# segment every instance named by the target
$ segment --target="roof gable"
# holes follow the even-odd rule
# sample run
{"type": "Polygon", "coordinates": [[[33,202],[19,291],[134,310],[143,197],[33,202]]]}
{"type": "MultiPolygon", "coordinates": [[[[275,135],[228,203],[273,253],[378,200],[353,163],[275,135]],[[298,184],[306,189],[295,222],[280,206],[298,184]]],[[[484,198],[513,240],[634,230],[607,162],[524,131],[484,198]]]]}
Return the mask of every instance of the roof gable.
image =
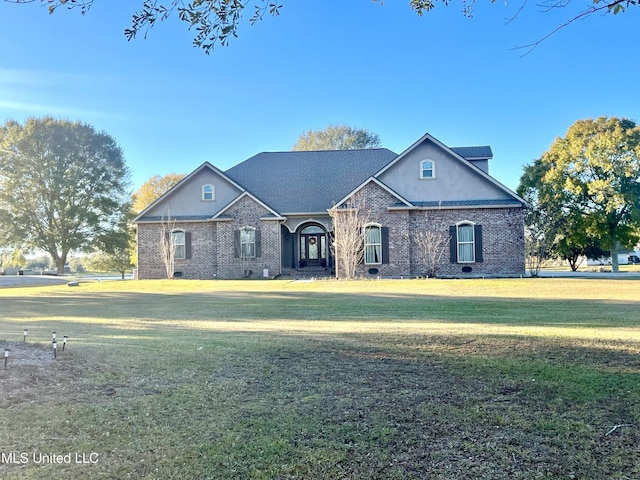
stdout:
{"type": "Polygon", "coordinates": [[[132,222],[147,221],[167,217],[200,220],[210,218],[215,215],[243,192],[244,188],[228,177],[224,173],[208,162],[205,162],[184,178],[134,218],[132,222]],[[205,184],[214,186],[214,199],[210,201],[202,201],[202,188],[205,184]]]}
{"type": "Polygon", "coordinates": [[[412,204],[375,177],[370,177],[338,201],[330,208],[335,208],[345,203],[350,199],[355,197],[358,193],[363,191],[368,185],[375,184],[396,200],[395,206],[411,207],[412,204]]]}
{"type": "Polygon", "coordinates": [[[509,203],[524,205],[524,200],[492,177],[475,162],[488,160],[492,155],[490,147],[462,147],[450,148],[427,133],[378,172],[375,176],[400,195],[415,205],[426,202],[440,202],[463,201],[469,203],[476,201],[479,205],[490,200],[509,200],[509,203]],[[426,160],[432,161],[433,167],[433,178],[421,178],[421,163],[426,160]],[[462,157],[461,153],[468,155],[469,159],[462,157]]]}
{"type": "Polygon", "coordinates": [[[270,220],[282,220],[283,218],[275,211],[259,199],[257,198],[249,192],[245,191],[241,195],[237,197],[231,202],[218,212],[212,219],[223,219],[229,210],[244,199],[247,198],[254,202],[264,209],[265,213],[264,217],[267,218],[268,215],[270,220]]]}

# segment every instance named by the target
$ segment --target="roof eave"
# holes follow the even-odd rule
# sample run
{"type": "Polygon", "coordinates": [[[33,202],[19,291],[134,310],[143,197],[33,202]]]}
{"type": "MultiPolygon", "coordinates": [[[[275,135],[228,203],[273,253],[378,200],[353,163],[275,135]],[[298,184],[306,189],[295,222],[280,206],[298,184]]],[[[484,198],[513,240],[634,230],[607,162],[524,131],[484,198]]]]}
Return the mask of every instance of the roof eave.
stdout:
{"type": "MultiPolygon", "coordinates": [[[[525,208],[527,204],[517,203],[519,204],[511,203],[506,203],[502,204],[493,204],[489,205],[485,204],[458,205],[448,206],[419,206],[415,207],[415,210],[451,210],[474,209],[492,209],[515,208],[525,208]]],[[[395,206],[390,208],[396,208],[395,206]]]]}
{"type": "Polygon", "coordinates": [[[283,212],[282,216],[291,217],[303,217],[312,216],[327,215],[327,211],[326,210],[324,211],[297,212],[283,212]]]}

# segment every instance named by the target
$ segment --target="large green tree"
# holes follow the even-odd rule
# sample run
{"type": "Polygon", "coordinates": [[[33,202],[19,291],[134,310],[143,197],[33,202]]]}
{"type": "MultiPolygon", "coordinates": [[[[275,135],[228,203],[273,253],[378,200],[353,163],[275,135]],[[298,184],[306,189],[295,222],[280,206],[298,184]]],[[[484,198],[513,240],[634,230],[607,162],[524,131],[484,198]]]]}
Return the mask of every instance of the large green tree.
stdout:
{"type": "Polygon", "coordinates": [[[345,125],[330,125],[325,128],[317,130],[309,130],[300,135],[296,143],[293,145],[292,150],[297,151],[328,150],[349,150],[356,149],[377,148],[381,146],[379,136],[371,132],[365,128],[358,128],[345,125]]]}
{"type": "Polygon", "coordinates": [[[598,239],[593,236],[589,230],[589,217],[584,215],[579,209],[571,208],[571,199],[567,196],[565,191],[550,183],[543,181],[548,170],[548,164],[542,157],[524,168],[517,193],[526,200],[529,206],[525,213],[525,219],[527,250],[527,254],[541,260],[554,256],[567,260],[572,270],[576,271],[584,257],[591,258],[598,258],[607,255],[607,251],[600,247],[598,239]]]}
{"type": "Polygon", "coordinates": [[[640,229],[640,129],[632,120],[613,117],[600,117],[596,119],[580,120],[570,127],[565,136],[554,141],[550,149],[531,165],[526,167],[518,191],[532,206],[528,223],[542,232],[557,253],[570,260],[577,255],[595,256],[604,248],[610,252],[614,272],[618,270],[618,248],[631,248],[638,240],[640,229]]]}
{"type": "MultiPolygon", "coordinates": [[[[148,30],[156,24],[175,15],[196,33],[193,42],[194,46],[203,49],[208,55],[216,45],[227,46],[231,38],[238,36],[238,27],[242,24],[244,14],[249,11],[248,23],[253,24],[267,16],[279,17],[283,4],[270,0],[195,0],[189,3],[182,0],[142,0],[142,5],[132,16],[131,26],[124,31],[125,36],[130,40],[140,34],[146,36],[148,30]]],[[[588,0],[585,5],[572,13],[565,21],[535,43],[525,46],[532,48],[558,30],[582,18],[595,14],[611,13],[616,14],[623,12],[629,7],[637,5],[638,0],[588,0]]],[[[50,13],[62,6],[71,9],[79,9],[84,15],[91,7],[95,0],[4,0],[11,3],[40,3],[47,6],[50,13]]],[[[437,4],[449,5],[449,0],[409,0],[409,7],[421,16],[435,8],[437,4]]],[[[568,7],[571,0],[560,2],[553,0],[543,0],[542,5],[546,5],[549,11],[562,7],[568,7]]],[[[475,0],[461,0],[463,16],[472,17],[475,0]]],[[[383,4],[382,0],[371,1],[383,4]]],[[[523,7],[527,0],[522,0],[523,7]]]]}
{"type": "Polygon", "coordinates": [[[48,252],[52,257],[59,273],[63,272],[69,251],[90,250],[98,239],[105,239],[118,228],[129,207],[128,185],[129,173],[124,161],[122,150],[111,136],[83,123],[45,117],[28,119],[24,124],[8,120],[0,129],[0,233],[7,244],[48,252]]]}

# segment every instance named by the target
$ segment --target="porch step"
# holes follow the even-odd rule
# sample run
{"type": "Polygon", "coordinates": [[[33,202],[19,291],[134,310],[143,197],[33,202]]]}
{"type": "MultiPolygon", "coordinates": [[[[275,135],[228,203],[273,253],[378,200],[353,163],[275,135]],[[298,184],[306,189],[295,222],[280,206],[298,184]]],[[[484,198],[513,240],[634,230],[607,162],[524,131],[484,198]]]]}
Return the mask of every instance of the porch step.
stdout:
{"type": "Polygon", "coordinates": [[[282,276],[287,277],[294,279],[326,278],[330,278],[334,276],[334,273],[331,268],[327,267],[306,267],[304,268],[294,269],[294,268],[283,270],[282,276]]]}

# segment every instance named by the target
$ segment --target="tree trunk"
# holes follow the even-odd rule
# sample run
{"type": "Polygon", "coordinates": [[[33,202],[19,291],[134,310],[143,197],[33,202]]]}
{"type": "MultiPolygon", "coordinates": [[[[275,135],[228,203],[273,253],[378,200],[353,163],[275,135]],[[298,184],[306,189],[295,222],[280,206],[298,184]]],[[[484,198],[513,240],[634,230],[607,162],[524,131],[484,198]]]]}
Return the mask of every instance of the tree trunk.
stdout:
{"type": "Polygon", "coordinates": [[[64,266],[65,262],[61,258],[57,258],[55,262],[56,264],[56,268],[58,276],[59,275],[63,275],[64,273],[64,266]]]}
{"type": "Polygon", "coordinates": [[[56,267],[57,273],[59,275],[64,275],[65,272],[64,269],[66,262],[67,257],[67,253],[62,253],[64,254],[59,255],[57,251],[52,251],[54,252],[49,251],[50,255],[51,255],[56,267]]]}
{"type": "Polygon", "coordinates": [[[619,272],[619,267],[617,250],[614,246],[610,251],[611,259],[612,272],[617,273],[619,272]]]}
{"type": "Polygon", "coordinates": [[[578,262],[579,257],[577,255],[575,256],[571,256],[568,258],[568,262],[570,266],[572,272],[575,272],[578,268],[579,265],[578,262]]]}

